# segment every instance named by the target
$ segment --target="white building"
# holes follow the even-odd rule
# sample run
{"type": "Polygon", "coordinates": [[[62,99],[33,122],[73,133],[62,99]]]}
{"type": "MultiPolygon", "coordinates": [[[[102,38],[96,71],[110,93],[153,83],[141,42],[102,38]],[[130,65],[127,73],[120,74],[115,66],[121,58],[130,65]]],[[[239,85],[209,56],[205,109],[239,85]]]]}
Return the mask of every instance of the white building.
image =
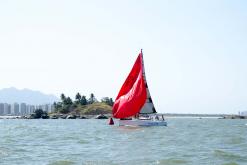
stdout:
{"type": "Polygon", "coordinates": [[[30,114],[34,113],[35,109],[35,106],[33,105],[27,105],[26,108],[26,114],[30,114]]]}
{"type": "Polygon", "coordinates": [[[0,103],[0,115],[4,115],[4,104],[2,103],[0,103]]]}
{"type": "Polygon", "coordinates": [[[11,114],[14,115],[19,115],[20,113],[19,108],[19,104],[17,103],[13,103],[11,106],[11,114]]]}
{"type": "Polygon", "coordinates": [[[23,115],[27,114],[27,107],[26,103],[21,103],[20,106],[20,114],[23,115]]]}
{"type": "Polygon", "coordinates": [[[11,107],[8,103],[4,103],[4,115],[8,115],[11,114],[11,107]]]}
{"type": "Polygon", "coordinates": [[[35,109],[42,109],[42,105],[37,105],[36,104],[35,109]]]}
{"type": "Polygon", "coordinates": [[[26,114],[30,114],[30,105],[26,105],[26,114]]]}
{"type": "Polygon", "coordinates": [[[52,104],[35,105],[28,105],[25,103],[18,104],[18,103],[9,104],[7,103],[0,103],[0,116],[3,115],[26,115],[34,113],[36,109],[41,109],[46,112],[49,113],[54,111],[54,105],[52,104]]]}
{"type": "Polygon", "coordinates": [[[30,115],[32,112],[33,114],[35,110],[35,106],[34,105],[30,105],[30,115]]]}
{"type": "Polygon", "coordinates": [[[53,104],[49,104],[48,107],[48,112],[53,112],[54,110],[54,105],[53,104]]]}
{"type": "Polygon", "coordinates": [[[48,105],[46,104],[41,106],[43,107],[41,109],[44,111],[48,112],[48,105]]]}
{"type": "Polygon", "coordinates": [[[42,110],[47,112],[48,113],[49,113],[54,111],[54,107],[53,104],[46,104],[42,105],[42,109],[41,107],[42,110]]]}
{"type": "Polygon", "coordinates": [[[243,111],[239,114],[242,116],[247,116],[247,111],[243,111]]]}

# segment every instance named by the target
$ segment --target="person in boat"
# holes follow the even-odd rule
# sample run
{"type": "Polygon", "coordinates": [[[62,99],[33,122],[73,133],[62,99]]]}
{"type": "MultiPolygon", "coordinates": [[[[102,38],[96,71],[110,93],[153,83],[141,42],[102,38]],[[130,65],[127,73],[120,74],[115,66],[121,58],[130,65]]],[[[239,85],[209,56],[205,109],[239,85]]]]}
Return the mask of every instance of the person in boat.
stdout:
{"type": "Polygon", "coordinates": [[[139,119],[139,113],[137,113],[134,117],[134,118],[139,119]]]}
{"type": "Polygon", "coordinates": [[[159,116],[157,115],[155,115],[155,120],[159,120],[159,116]]]}
{"type": "Polygon", "coordinates": [[[165,120],[163,115],[161,116],[163,121],[165,120]]]}

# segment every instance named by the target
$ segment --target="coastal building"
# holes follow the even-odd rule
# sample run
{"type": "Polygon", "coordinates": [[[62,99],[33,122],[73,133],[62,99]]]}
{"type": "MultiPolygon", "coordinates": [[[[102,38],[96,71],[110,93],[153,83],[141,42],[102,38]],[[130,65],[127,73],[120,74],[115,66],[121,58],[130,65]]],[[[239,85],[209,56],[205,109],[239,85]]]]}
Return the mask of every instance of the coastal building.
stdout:
{"type": "Polygon", "coordinates": [[[0,115],[4,115],[4,104],[2,103],[0,103],[0,115]]]}
{"type": "Polygon", "coordinates": [[[9,115],[11,112],[11,108],[10,104],[6,103],[4,103],[4,115],[9,115]]]}
{"type": "Polygon", "coordinates": [[[20,115],[19,106],[19,104],[17,103],[13,103],[11,106],[11,115],[20,115]]]}
{"type": "Polygon", "coordinates": [[[33,105],[26,105],[26,110],[25,115],[31,114],[34,113],[35,110],[35,106],[33,105]]]}
{"type": "Polygon", "coordinates": [[[48,112],[48,104],[44,104],[44,106],[43,104],[41,109],[44,111],[48,112]]]}
{"type": "Polygon", "coordinates": [[[35,106],[34,105],[30,105],[30,115],[32,112],[33,114],[35,110],[35,106]]]}
{"type": "Polygon", "coordinates": [[[11,106],[12,105],[8,104],[8,113],[10,116],[11,112],[11,106]]]}
{"type": "Polygon", "coordinates": [[[36,104],[35,109],[42,109],[42,105],[37,105],[36,104]]]}
{"type": "Polygon", "coordinates": [[[30,105],[26,105],[26,114],[30,114],[30,105]]]}
{"type": "Polygon", "coordinates": [[[53,104],[49,104],[48,111],[49,112],[54,112],[54,105],[53,104]]]}
{"type": "Polygon", "coordinates": [[[26,115],[27,113],[27,109],[26,111],[27,107],[26,103],[21,103],[20,106],[20,114],[22,115],[26,115]]]}
{"type": "Polygon", "coordinates": [[[34,105],[29,105],[25,103],[18,104],[18,103],[9,104],[7,103],[0,103],[0,116],[3,115],[28,115],[34,113],[36,109],[41,109],[49,113],[54,111],[54,105],[52,104],[34,105]]]}
{"type": "Polygon", "coordinates": [[[5,103],[4,104],[4,115],[6,115],[10,113],[8,110],[9,106],[9,104],[5,103]]]}
{"type": "Polygon", "coordinates": [[[34,113],[35,107],[34,105],[27,105],[26,112],[26,114],[30,114],[34,113]]]}
{"type": "Polygon", "coordinates": [[[239,114],[242,116],[247,116],[247,111],[243,111],[239,114]]]}

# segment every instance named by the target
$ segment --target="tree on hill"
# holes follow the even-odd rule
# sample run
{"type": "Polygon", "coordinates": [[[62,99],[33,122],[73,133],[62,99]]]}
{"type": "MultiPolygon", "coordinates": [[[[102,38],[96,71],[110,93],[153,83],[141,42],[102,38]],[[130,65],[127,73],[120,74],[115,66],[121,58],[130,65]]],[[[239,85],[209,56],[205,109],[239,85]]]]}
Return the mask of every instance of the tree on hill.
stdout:
{"type": "Polygon", "coordinates": [[[102,103],[99,103],[93,93],[91,93],[89,99],[87,99],[85,95],[82,95],[78,92],[75,96],[75,100],[73,101],[70,97],[66,97],[63,93],[60,95],[61,101],[59,102],[54,102],[54,104],[55,112],[64,114],[69,113],[75,111],[73,110],[78,111],[82,110],[84,112],[85,110],[89,110],[88,113],[92,113],[89,111],[95,110],[95,114],[102,112],[107,109],[107,111],[103,113],[110,113],[108,112],[111,111],[111,107],[109,106],[112,106],[114,102],[113,102],[112,98],[106,97],[102,98],[101,101],[102,103]],[[84,106],[79,106],[79,105],[83,105],[84,106]],[[102,104],[103,102],[105,104],[102,104]],[[92,108],[89,108],[90,107],[92,108]]]}
{"type": "Polygon", "coordinates": [[[94,104],[92,103],[96,102],[96,99],[93,93],[92,94],[91,92],[90,97],[88,101],[89,104],[94,104]]]}
{"type": "Polygon", "coordinates": [[[103,97],[101,100],[101,102],[106,103],[108,105],[113,106],[114,103],[112,98],[107,97],[103,97]]]}
{"type": "Polygon", "coordinates": [[[54,105],[53,103],[55,110],[55,112],[66,113],[70,112],[70,111],[74,108],[72,107],[76,105],[73,105],[73,102],[71,98],[70,97],[66,97],[63,93],[60,95],[61,101],[62,102],[54,102],[54,105]]]}
{"type": "Polygon", "coordinates": [[[60,96],[62,102],[64,102],[64,101],[66,98],[64,94],[62,93],[60,96]]]}
{"type": "Polygon", "coordinates": [[[79,92],[78,92],[75,97],[76,102],[75,100],[76,104],[79,104],[81,101],[82,97],[79,92]]]}
{"type": "Polygon", "coordinates": [[[70,106],[66,105],[62,107],[59,111],[61,113],[65,114],[70,112],[70,106]]]}
{"type": "Polygon", "coordinates": [[[53,103],[55,111],[56,112],[58,112],[60,108],[61,110],[62,106],[62,102],[55,102],[53,103]]]}
{"type": "Polygon", "coordinates": [[[45,112],[41,109],[36,109],[34,113],[34,118],[38,119],[39,117],[40,119],[43,114],[45,112]]]}
{"type": "Polygon", "coordinates": [[[112,98],[110,98],[110,106],[113,106],[114,102],[112,98]]]}
{"type": "Polygon", "coordinates": [[[80,104],[83,105],[87,105],[88,103],[87,99],[85,98],[87,97],[83,95],[81,98],[80,104]]]}
{"type": "Polygon", "coordinates": [[[65,105],[72,105],[73,103],[71,98],[69,97],[67,97],[64,102],[65,105]]]}
{"type": "Polygon", "coordinates": [[[62,93],[60,97],[63,105],[71,105],[73,103],[71,98],[69,97],[67,97],[62,93]]]}
{"type": "Polygon", "coordinates": [[[56,110],[57,107],[57,103],[55,102],[54,101],[53,105],[56,110]]]}

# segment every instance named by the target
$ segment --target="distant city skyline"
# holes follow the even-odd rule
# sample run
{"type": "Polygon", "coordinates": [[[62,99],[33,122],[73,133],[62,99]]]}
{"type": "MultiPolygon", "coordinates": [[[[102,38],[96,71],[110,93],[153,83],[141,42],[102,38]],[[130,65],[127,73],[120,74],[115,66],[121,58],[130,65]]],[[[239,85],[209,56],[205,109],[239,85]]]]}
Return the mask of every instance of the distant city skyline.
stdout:
{"type": "Polygon", "coordinates": [[[49,112],[47,113],[53,112],[54,108],[53,104],[34,105],[32,105],[24,103],[11,103],[13,104],[5,103],[1,103],[0,101],[0,116],[3,115],[12,115],[16,116],[23,115],[21,116],[32,114],[37,109],[42,109],[44,111],[49,112]]]}
{"type": "Polygon", "coordinates": [[[0,70],[1,80],[0,89],[14,87],[21,89],[26,88],[43,92],[47,94],[53,94],[58,97],[62,93],[73,98],[77,92],[87,95],[93,92],[98,99],[106,96],[115,98],[119,90],[130,70],[141,48],[143,49],[146,75],[149,87],[156,110],[162,113],[225,113],[236,114],[247,109],[247,31],[247,1],[241,0],[237,1],[219,0],[198,1],[194,0],[182,1],[175,0],[137,1],[128,0],[120,1],[109,0],[105,1],[93,0],[89,1],[47,0],[37,1],[21,0],[23,1],[14,0],[10,1],[0,1],[0,57],[1,61],[0,70]]]}

